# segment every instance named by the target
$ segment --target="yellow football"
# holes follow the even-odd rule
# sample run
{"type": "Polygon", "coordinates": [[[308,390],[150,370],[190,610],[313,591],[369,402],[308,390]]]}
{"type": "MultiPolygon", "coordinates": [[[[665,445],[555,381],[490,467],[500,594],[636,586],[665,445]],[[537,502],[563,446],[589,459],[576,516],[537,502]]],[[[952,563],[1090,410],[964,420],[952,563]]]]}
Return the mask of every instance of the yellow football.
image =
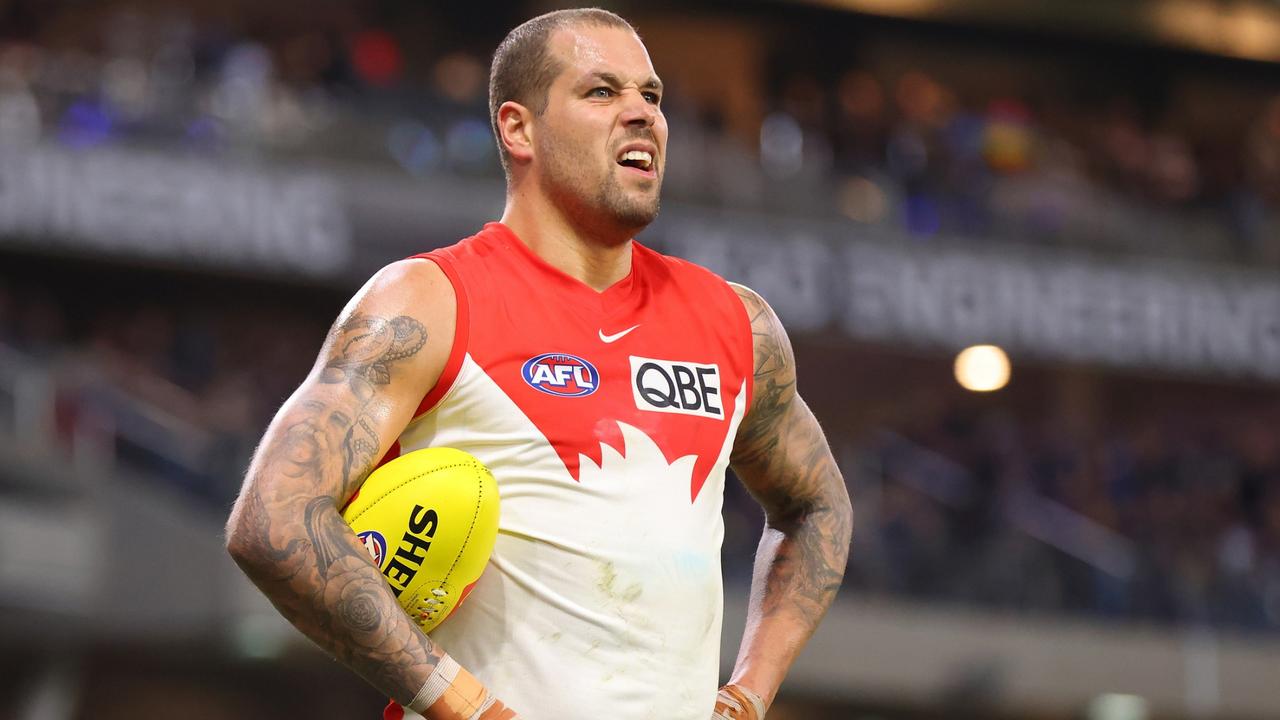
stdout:
{"type": "Polygon", "coordinates": [[[486,567],[498,533],[499,497],[496,482],[487,468],[472,455],[452,448],[428,448],[407,453],[380,466],[370,474],[341,514],[363,543],[406,612],[426,633],[433,629],[459,605],[486,567]]]}

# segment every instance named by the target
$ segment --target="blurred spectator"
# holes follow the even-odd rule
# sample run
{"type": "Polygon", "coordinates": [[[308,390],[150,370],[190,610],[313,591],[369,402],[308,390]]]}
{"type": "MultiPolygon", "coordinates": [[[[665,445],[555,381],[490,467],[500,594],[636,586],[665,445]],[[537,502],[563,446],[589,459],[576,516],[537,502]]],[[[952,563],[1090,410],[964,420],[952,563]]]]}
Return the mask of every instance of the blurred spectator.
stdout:
{"type": "MultiPolygon", "coordinates": [[[[937,236],[1033,243],[1066,243],[1204,258],[1280,262],[1280,99],[1273,98],[1234,133],[1211,137],[1182,121],[1174,105],[1135,99],[1131,78],[1079,77],[1100,100],[1074,98],[1070,82],[990,80],[971,70],[914,67],[902,56],[892,72],[825,59],[821,76],[779,60],[782,81],[770,109],[758,118],[758,142],[747,148],[728,130],[719,108],[682,98],[682,67],[663,68],[673,129],[670,194],[694,202],[768,208],[790,214],[842,217],[923,239],[937,236]]],[[[294,18],[286,29],[267,21],[237,26],[198,15],[196,7],[154,14],[67,3],[26,22],[34,40],[0,42],[0,142],[24,146],[43,134],[75,148],[122,142],[174,143],[207,151],[280,151],[387,165],[415,176],[439,173],[494,177],[499,173],[487,112],[485,55],[459,39],[406,45],[401,37],[432,37],[431,11],[416,12],[413,27],[390,27],[372,6],[333,8],[294,18]]],[[[740,78],[766,94],[764,78],[740,78]]],[[[1009,61],[1016,65],[1024,51],[1009,49],[1009,61]]]]}
{"type": "MultiPolygon", "coordinates": [[[[887,421],[856,438],[835,427],[862,527],[848,582],[864,591],[1025,611],[1085,613],[1108,617],[1280,631],[1280,441],[1272,430],[1279,419],[1274,408],[1178,414],[1139,404],[1121,418],[1072,423],[1057,415],[1021,414],[993,403],[982,407],[943,403],[927,391],[920,405],[903,398],[900,421],[887,421]]],[[[312,364],[328,322],[314,303],[265,305],[250,298],[230,304],[198,289],[163,302],[135,299],[67,276],[65,281],[93,297],[117,297],[110,303],[80,303],[71,292],[54,294],[35,277],[0,281],[0,342],[17,348],[49,369],[59,381],[58,423],[69,445],[89,436],[111,444],[121,463],[219,506],[230,500],[260,430],[312,364]]],[[[736,483],[725,494],[725,573],[735,583],[748,580],[761,511],[736,483]]]]}
{"type": "MultiPolygon", "coordinates": [[[[1055,242],[1280,263],[1280,94],[1267,99],[1239,136],[1209,139],[1178,120],[1173,108],[1137,101],[1108,77],[1095,77],[1103,102],[1080,101],[1065,90],[968,77],[964,82],[906,59],[891,71],[835,62],[825,78],[786,64],[754,144],[729,133],[721,106],[683,95],[679,68],[663,69],[672,132],[669,189],[686,201],[773,209],[896,229],[924,243],[944,234],[996,241],[1055,242]]],[[[885,423],[849,447],[846,471],[867,524],[848,576],[862,590],[1010,608],[1280,630],[1280,449],[1274,413],[1169,417],[1154,413],[1083,429],[1061,419],[946,406],[922,410],[901,423],[885,423]]],[[[112,143],[156,143],[216,152],[290,152],[384,165],[389,172],[496,176],[499,171],[487,115],[485,56],[460,40],[417,46],[399,39],[424,28],[395,28],[356,11],[295,18],[291,27],[233,27],[176,11],[159,16],[67,3],[53,11],[85,22],[52,23],[26,17],[21,32],[0,43],[0,149],[23,148],[43,137],[79,149],[112,143]]],[[[0,284],[0,341],[45,364],[64,381],[58,419],[69,437],[79,424],[113,418],[123,459],[218,503],[231,497],[253,438],[311,365],[329,319],[298,307],[238,308],[189,297],[177,305],[139,301],[74,308],[42,288],[0,284]]],[[[742,582],[758,534],[759,510],[735,485],[726,499],[726,574],[742,582]]]]}
{"type": "Polygon", "coordinates": [[[837,90],[837,120],[834,134],[837,157],[836,166],[839,171],[850,174],[870,172],[881,167],[884,159],[883,153],[889,129],[889,121],[884,88],[878,79],[869,71],[851,67],[841,78],[837,90]]]}
{"type": "Polygon", "coordinates": [[[17,345],[16,313],[15,299],[11,289],[0,279],[0,344],[17,345]]]}
{"type": "Polygon", "coordinates": [[[1249,135],[1245,149],[1245,155],[1248,164],[1249,180],[1260,196],[1269,204],[1280,204],[1280,95],[1276,95],[1268,101],[1261,116],[1255,121],[1249,135]]]}

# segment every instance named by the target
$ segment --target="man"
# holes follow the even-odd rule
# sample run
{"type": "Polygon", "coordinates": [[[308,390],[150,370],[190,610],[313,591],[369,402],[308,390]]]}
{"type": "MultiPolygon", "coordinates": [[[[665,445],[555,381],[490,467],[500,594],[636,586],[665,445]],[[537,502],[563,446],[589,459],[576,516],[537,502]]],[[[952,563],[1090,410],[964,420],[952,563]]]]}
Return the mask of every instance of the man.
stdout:
{"type": "Polygon", "coordinates": [[[228,525],[228,551],[285,616],[309,637],[394,700],[386,717],[554,720],[762,718],[792,662],[829,606],[842,578],[852,522],[848,496],[820,428],[797,393],[790,343],[772,310],[754,293],[689,264],[659,255],[631,240],[656,217],[667,141],[660,82],[634,29],[618,16],[596,9],[542,15],[512,31],[494,55],[490,113],[509,183],[504,217],[458,245],[391,265],[377,273],[342,312],[307,379],[281,409],[263,437],[228,525]],[[493,471],[503,496],[500,535],[489,565],[468,600],[429,639],[411,623],[337,510],[381,458],[435,444],[475,453],[493,471]],[[722,597],[719,560],[724,472],[729,463],[766,511],[745,635],[730,684],[716,692],[722,597]]]}

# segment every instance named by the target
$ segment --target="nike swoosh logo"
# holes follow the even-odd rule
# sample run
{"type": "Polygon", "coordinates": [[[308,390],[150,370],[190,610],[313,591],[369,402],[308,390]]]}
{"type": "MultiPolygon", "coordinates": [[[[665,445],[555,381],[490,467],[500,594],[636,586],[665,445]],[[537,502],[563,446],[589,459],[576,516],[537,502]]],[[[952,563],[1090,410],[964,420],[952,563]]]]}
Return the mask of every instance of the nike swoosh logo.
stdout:
{"type": "Polygon", "coordinates": [[[612,335],[606,335],[601,328],[599,331],[599,337],[602,342],[609,344],[617,341],[639,327],[639,324],[638,324],[612,335]]]}

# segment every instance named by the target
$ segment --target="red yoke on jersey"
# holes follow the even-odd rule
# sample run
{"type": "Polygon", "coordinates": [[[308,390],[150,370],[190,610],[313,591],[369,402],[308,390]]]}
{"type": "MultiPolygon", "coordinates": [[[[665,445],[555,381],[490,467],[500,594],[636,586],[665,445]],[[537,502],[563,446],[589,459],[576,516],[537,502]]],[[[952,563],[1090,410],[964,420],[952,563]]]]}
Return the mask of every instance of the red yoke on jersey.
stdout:
{"type": "Polygon", "coordinates": [[[467,352],[543,432],[576,479],[582,455],[600,464],[603,443],[625,452],[617,420],[641,429],[661,447],[669,463],[685,455],[697,455],[690,496],[695,499],[726,439],[736,396],[749,408],[751,396],[752,338],[743,302],[723,279],[696,265],[660,254],[633,241],[631,273],[601,293],[544,262],[501,223],[488,223],[480,233],[453,246],[420,255],[438,262],[458,294],[458,330],[443,378],[424,400],[418,414],[429,411],[448,391],[467,352]]]}

